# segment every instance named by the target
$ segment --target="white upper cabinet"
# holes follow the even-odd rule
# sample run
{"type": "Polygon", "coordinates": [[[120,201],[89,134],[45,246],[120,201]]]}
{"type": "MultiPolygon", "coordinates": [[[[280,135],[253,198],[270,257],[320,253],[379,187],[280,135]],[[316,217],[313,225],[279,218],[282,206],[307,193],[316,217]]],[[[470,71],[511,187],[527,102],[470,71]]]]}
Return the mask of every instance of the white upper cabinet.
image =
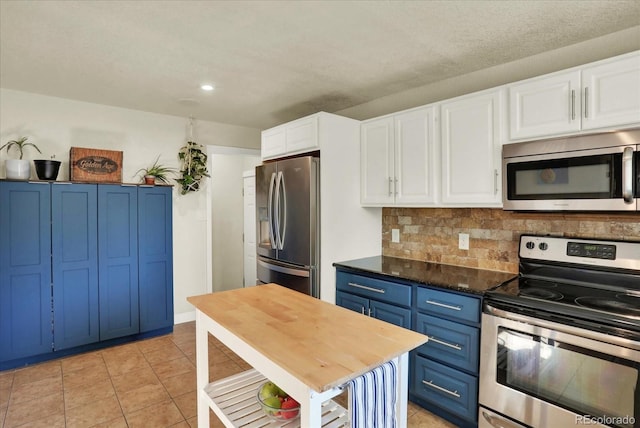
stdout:
{"type": "Polygon", "coordinates": [[[501,169],[500,165],[502,141],[502,120],[505,92],[501,89],[456,98],[441,104],[442,196],[442,205],[447,206],[501,206],[501,196],[500,183],[501,169]]]}
{"type": "Polygon", "coordinates": [[[636,53],[635,55],[626,56],[613,61],[599,64],[584,68],[582,72],[583,100],[582,129],[594,129],[620,125],[636,124],[640,125],[640,54],[636,53]]]}
{"type": "Polygon", "coordinates": [[[509,86],[509,100],[510,140],[519,140],[579,133],[596,129],[604,131],[622,127],[631,127],[640,126],[640,52],[628,54],[561,72],[526,80],[509,86]]]}
{"type": "Polygon", "coordinates": [[[261,156],[263,160],[269,159],[312,151],[318,149],[320,143],[318,129],[319,114],[314,114],[279,126],[262,131],[261,156]]]}
{"type": "Polygon", "coordinates": [[[551,135],[580,130],[580,74],[577,70],[548,77],[536,78],[509,86],[510,116],[510,139],[518,139],[538,136],[551,135]]]}
{"type": "Polygon", "coordinates": [[[366,122],[361,126],[361,203],[366,206],[398,205],[403,206],[432,206],[437,202],[438,172],[436,132],[437,128],[436,109],[432,107],[426,107],[366,122]]]}

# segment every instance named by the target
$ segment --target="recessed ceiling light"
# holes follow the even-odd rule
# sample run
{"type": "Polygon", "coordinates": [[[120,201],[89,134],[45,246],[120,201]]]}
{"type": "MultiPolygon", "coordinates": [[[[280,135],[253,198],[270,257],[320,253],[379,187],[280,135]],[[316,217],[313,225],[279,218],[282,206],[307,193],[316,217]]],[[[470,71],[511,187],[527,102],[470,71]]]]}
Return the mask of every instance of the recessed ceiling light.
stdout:
{"type": "Polygon", "coordinates": [[[201,84],[201,89],[205,91],[212,91],[214,88],[214,86],[209,84],[203,84],[202,86],[201,84]]]}

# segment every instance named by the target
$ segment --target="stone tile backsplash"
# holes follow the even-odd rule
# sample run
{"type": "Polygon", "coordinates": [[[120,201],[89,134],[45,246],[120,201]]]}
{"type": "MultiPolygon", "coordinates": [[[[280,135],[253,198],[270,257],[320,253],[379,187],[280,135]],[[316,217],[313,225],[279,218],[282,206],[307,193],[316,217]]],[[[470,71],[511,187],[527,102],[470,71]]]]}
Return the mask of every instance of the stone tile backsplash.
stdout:
{"type": "Polygon", "coordinates": [[[383,208],[382,217],[382,254],[387,256],[514,273],[518,273],[518,244],[520,235],[524,233],[591,238],[640,241],[640,213],[528,213],[504,211],[500,209],[476,208],[383,208]],[[458,250],[458,233],[468,233],[470,237],[469,250],[458,250]],[[400,229],[400,243],[391,243],[391,229],[400,229]]]}

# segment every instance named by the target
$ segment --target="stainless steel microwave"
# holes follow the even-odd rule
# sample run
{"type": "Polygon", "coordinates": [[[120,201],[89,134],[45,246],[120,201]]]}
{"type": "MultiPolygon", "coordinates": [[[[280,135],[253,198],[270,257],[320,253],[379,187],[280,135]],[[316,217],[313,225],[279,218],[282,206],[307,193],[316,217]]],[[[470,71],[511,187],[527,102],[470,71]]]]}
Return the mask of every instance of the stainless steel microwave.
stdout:
{"type": "Polygon", "coordinates": [[[511,144],[503,146],[503,209],[508,210],[537,211],[640,211],[640,129],[511,144]]]}

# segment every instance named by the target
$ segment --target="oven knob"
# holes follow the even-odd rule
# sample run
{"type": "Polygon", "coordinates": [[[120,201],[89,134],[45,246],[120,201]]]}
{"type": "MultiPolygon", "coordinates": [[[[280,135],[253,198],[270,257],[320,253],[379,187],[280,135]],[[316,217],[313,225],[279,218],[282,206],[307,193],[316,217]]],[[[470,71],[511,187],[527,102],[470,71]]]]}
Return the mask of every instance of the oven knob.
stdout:
{"type": "Polygon", "coordinates": [[[525,245],[527,249],[531,250],[535,248],[535,243],[531,241],[527,241],[525,245]]]}
{"type": "Polygon", "coordinates": [[[548,244],[544,242],[543,242],[539,244],[539,249],[543,251],[547,250],[548,248],[548,244]]]}

